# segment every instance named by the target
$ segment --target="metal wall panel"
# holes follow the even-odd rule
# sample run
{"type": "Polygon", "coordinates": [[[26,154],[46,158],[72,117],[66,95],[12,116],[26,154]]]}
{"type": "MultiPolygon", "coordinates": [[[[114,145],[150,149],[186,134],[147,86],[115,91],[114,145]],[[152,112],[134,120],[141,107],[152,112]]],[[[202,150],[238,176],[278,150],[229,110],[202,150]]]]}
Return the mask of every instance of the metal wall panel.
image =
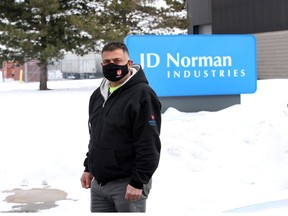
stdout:
{"type": "Polygon", "coordinates": [[[256,33],[273,31],[286,30],[288,29],[288,0],[212,0],[212,34],[229,34],[256,33]]]}
{"type": "Polygon", "coordinates": [[[211,0],[187,0],[188,8],[188,18],[189,22],[188,31],[189,34],[193,34],[194,32],[193,33],[194,26],[197,26],[211,24],[211,0]]]}

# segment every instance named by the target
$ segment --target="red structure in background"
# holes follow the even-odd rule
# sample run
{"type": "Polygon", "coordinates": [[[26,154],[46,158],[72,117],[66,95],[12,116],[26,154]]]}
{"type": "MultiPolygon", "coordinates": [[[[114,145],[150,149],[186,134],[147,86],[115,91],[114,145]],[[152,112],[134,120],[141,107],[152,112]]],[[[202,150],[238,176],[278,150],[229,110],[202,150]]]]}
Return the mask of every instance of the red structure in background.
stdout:
{"type": "Polygon", "coordinates": [[[24,65],[21,65],[21,66],[16,63],[10,61],[6,61],[5,63],[4,61],[3,68],[1,69],[4,73],[4,78],[8,79],[11,78],[9,79],[19,80],[20,75],[20,71],[21,69],[24,73],[24,65]]]}
{"type": "Polygon", "coordinates": [[[0,72],[1,70],[4,76],[4,79],[12,79],[21,81],[30,82],[40,81],[40,68],[38,65],[36,60],[33,60],[28,62],[23,65],[21,65],[16,62],[7,61],[3,63],[2,68],[0,68],[0,72]]]}

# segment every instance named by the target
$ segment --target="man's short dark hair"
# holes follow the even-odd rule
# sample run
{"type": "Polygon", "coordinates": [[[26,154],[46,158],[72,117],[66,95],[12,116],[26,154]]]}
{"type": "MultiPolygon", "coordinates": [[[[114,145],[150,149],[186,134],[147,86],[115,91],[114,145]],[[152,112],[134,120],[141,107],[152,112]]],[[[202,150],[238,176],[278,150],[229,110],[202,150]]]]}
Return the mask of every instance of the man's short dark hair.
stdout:
{"type": "Polygon", "coordinates": [[[101,53],[103,54],[104,51],[113,51],[117,49],[122,49],[125,54],[126,52],[129,56],[129,52],[127,46],[124,44],[126,43],[114,41],[112,42],[110,42],[106,44],[103,48],[101,53]]]}

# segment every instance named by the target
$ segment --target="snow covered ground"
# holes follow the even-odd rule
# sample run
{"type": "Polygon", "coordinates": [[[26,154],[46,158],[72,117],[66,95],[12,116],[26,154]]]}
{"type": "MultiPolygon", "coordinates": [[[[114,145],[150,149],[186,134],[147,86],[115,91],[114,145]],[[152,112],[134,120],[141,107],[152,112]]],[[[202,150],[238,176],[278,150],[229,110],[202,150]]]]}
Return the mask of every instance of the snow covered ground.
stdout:
{"type": "MultiPolygon", "coordinates": [[[[181,112],[171,107],[163,115],[161,136],[162,146],[160,165],[153,178],[154,183],[147,204],[147,214],[170,213],[197,215],[236,215],[287,215],[288,209],[288,79],[258,80],[258,88],[255,94],[241,95],[241,104],[232,106],[217,112],[181,112]]],[[[87,125],[88,113],[88,101],[91,94],[100,83],[101,79],[88,80],[49,81],[47,86],[53,90],[47,91],[38,91],[39,83],[21,83],[13,81],[0,82],[0,212],[7,212],[15,210],[15,203],[8,203],[4,201],[7,196],[12,194],[5,192],[16,188],[27,190],[33,188],[43,188],[60,189],[68,193],[67,200],[58,201],[56,207],[40,211],[38,213],[57,214],[78,213],[82,215],[89,214],[89,191],[81,188],[80,179],[83,169],[83,162],[87,148],[89,138],[87,125]]]]}

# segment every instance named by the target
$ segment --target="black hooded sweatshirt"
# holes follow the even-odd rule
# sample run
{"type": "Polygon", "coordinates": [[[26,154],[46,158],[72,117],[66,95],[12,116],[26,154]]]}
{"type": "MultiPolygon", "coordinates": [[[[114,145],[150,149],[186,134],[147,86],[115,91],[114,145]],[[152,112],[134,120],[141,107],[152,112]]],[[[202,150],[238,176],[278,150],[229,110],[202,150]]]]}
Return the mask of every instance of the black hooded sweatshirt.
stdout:
{"type": "Polygon", "coordinates": [[[161,116],[161,104],[152,88],[148,84],[146,77],[140,65],[133,65],[133,74],[116,90],[108,97],[109,81],[104,78],[100,86],[93,93],[90,98],[89,105],[89,130],[90,134],[89,149],[84,164],[86,172],[90,172],[99,183],[104,184],[112,180],[130,177],[130,185],[141,190],[144,184],[148,183],[159,164],[161,144],[160,138],[161,116]]]}

